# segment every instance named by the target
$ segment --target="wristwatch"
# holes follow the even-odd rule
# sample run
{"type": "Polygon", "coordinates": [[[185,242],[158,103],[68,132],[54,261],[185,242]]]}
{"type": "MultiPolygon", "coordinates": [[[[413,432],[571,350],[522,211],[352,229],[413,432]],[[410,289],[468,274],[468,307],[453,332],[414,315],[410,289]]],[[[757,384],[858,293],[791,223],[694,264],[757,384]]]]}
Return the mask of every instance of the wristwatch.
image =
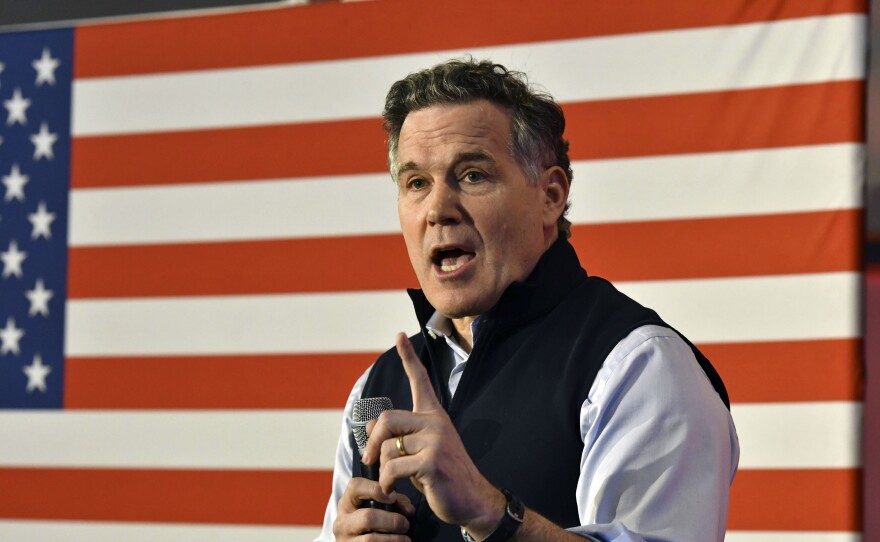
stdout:
{"type": "MultiPolygon", "coordinates": [[[[505,542],[511,538],[523,522],[525,509],[523,503],[506,489],[500,489],[506,499],[506,508],[505,513],[495,530],[486,538],[482,542],[505,542]]],[[[460,531],[465,542],[478,542],[462,527],[460,531]]]]}

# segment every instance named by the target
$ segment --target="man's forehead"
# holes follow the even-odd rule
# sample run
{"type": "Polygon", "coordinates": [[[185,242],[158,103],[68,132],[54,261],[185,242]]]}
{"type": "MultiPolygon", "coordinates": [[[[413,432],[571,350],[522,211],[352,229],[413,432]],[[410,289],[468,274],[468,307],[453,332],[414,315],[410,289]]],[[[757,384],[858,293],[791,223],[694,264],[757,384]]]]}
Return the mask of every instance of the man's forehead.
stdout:
{"type": "Polygon", "coordinates": [[[499,122],[507,126],[510,122],[510,110],[504,106],[485,99],[479,99],[460,103],[441,103],[432,105],[412,111],[406,116],[402,125],[401,132],[407,131],[408,127],[415,125],[434,124],[464,119],[487,122],[499,122]]]}
{"type": "Polygon", "coordinates": [[[441,104],[418,110],[409,114],[402,125],[398,146],[398,158],[401,171],[425,159],[425,152],[442,148],[454,152],[456,159],[480,159],[491,158],[492,153],[488,149],[496,147],[507,148],[510,140],[510,119],[506,109],[484,100],[461,104],[441,104]]]}

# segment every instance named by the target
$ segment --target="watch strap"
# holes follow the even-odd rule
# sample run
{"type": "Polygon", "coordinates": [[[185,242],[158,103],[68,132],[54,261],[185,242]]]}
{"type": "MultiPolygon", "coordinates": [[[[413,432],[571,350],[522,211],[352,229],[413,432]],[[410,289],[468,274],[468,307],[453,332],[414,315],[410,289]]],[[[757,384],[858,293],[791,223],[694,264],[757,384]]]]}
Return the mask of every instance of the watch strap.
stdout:
{"type": "MultiPolygon", "coordinates": [[[[499,523],[491,534],[481,542],[506,542],[513,536],[523,522],[525,509],[523,503],[506,489],[500,489],[506,499],[506,509],[499,523]]],[[[462,536],[465,542],[477,542],[463,527],[461,530],[462,536]]]]}

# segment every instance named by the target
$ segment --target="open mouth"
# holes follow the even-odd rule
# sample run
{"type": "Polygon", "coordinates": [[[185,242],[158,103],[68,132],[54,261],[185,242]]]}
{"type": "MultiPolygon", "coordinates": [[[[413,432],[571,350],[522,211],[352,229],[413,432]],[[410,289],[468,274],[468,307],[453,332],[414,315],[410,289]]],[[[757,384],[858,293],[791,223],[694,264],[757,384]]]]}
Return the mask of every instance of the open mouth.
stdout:
{"type": "Polygon", "coordinates": [[[436,251],[432,259],[433,263],[440,268],[440,270],[446,273],[452,272],[458,270],[475,257],[475,253],[459,248],[450,248],[436,251]]]}

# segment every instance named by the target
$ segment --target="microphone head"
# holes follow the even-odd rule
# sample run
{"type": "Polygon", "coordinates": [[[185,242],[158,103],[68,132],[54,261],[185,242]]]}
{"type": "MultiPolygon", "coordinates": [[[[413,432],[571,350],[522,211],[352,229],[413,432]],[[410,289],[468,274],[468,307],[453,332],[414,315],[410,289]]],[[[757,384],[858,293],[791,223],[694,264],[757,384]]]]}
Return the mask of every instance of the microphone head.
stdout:
{"type": "Polygon", "coordinates": [[[368,441],[366,429],[366,422],[377,419],[382,412],[393,409],[391,400],[387,397],[373,397],[371,398],[362,398],[355,401],[352,412],[352,431],[360,453],[362,456],[368,441]]]}

